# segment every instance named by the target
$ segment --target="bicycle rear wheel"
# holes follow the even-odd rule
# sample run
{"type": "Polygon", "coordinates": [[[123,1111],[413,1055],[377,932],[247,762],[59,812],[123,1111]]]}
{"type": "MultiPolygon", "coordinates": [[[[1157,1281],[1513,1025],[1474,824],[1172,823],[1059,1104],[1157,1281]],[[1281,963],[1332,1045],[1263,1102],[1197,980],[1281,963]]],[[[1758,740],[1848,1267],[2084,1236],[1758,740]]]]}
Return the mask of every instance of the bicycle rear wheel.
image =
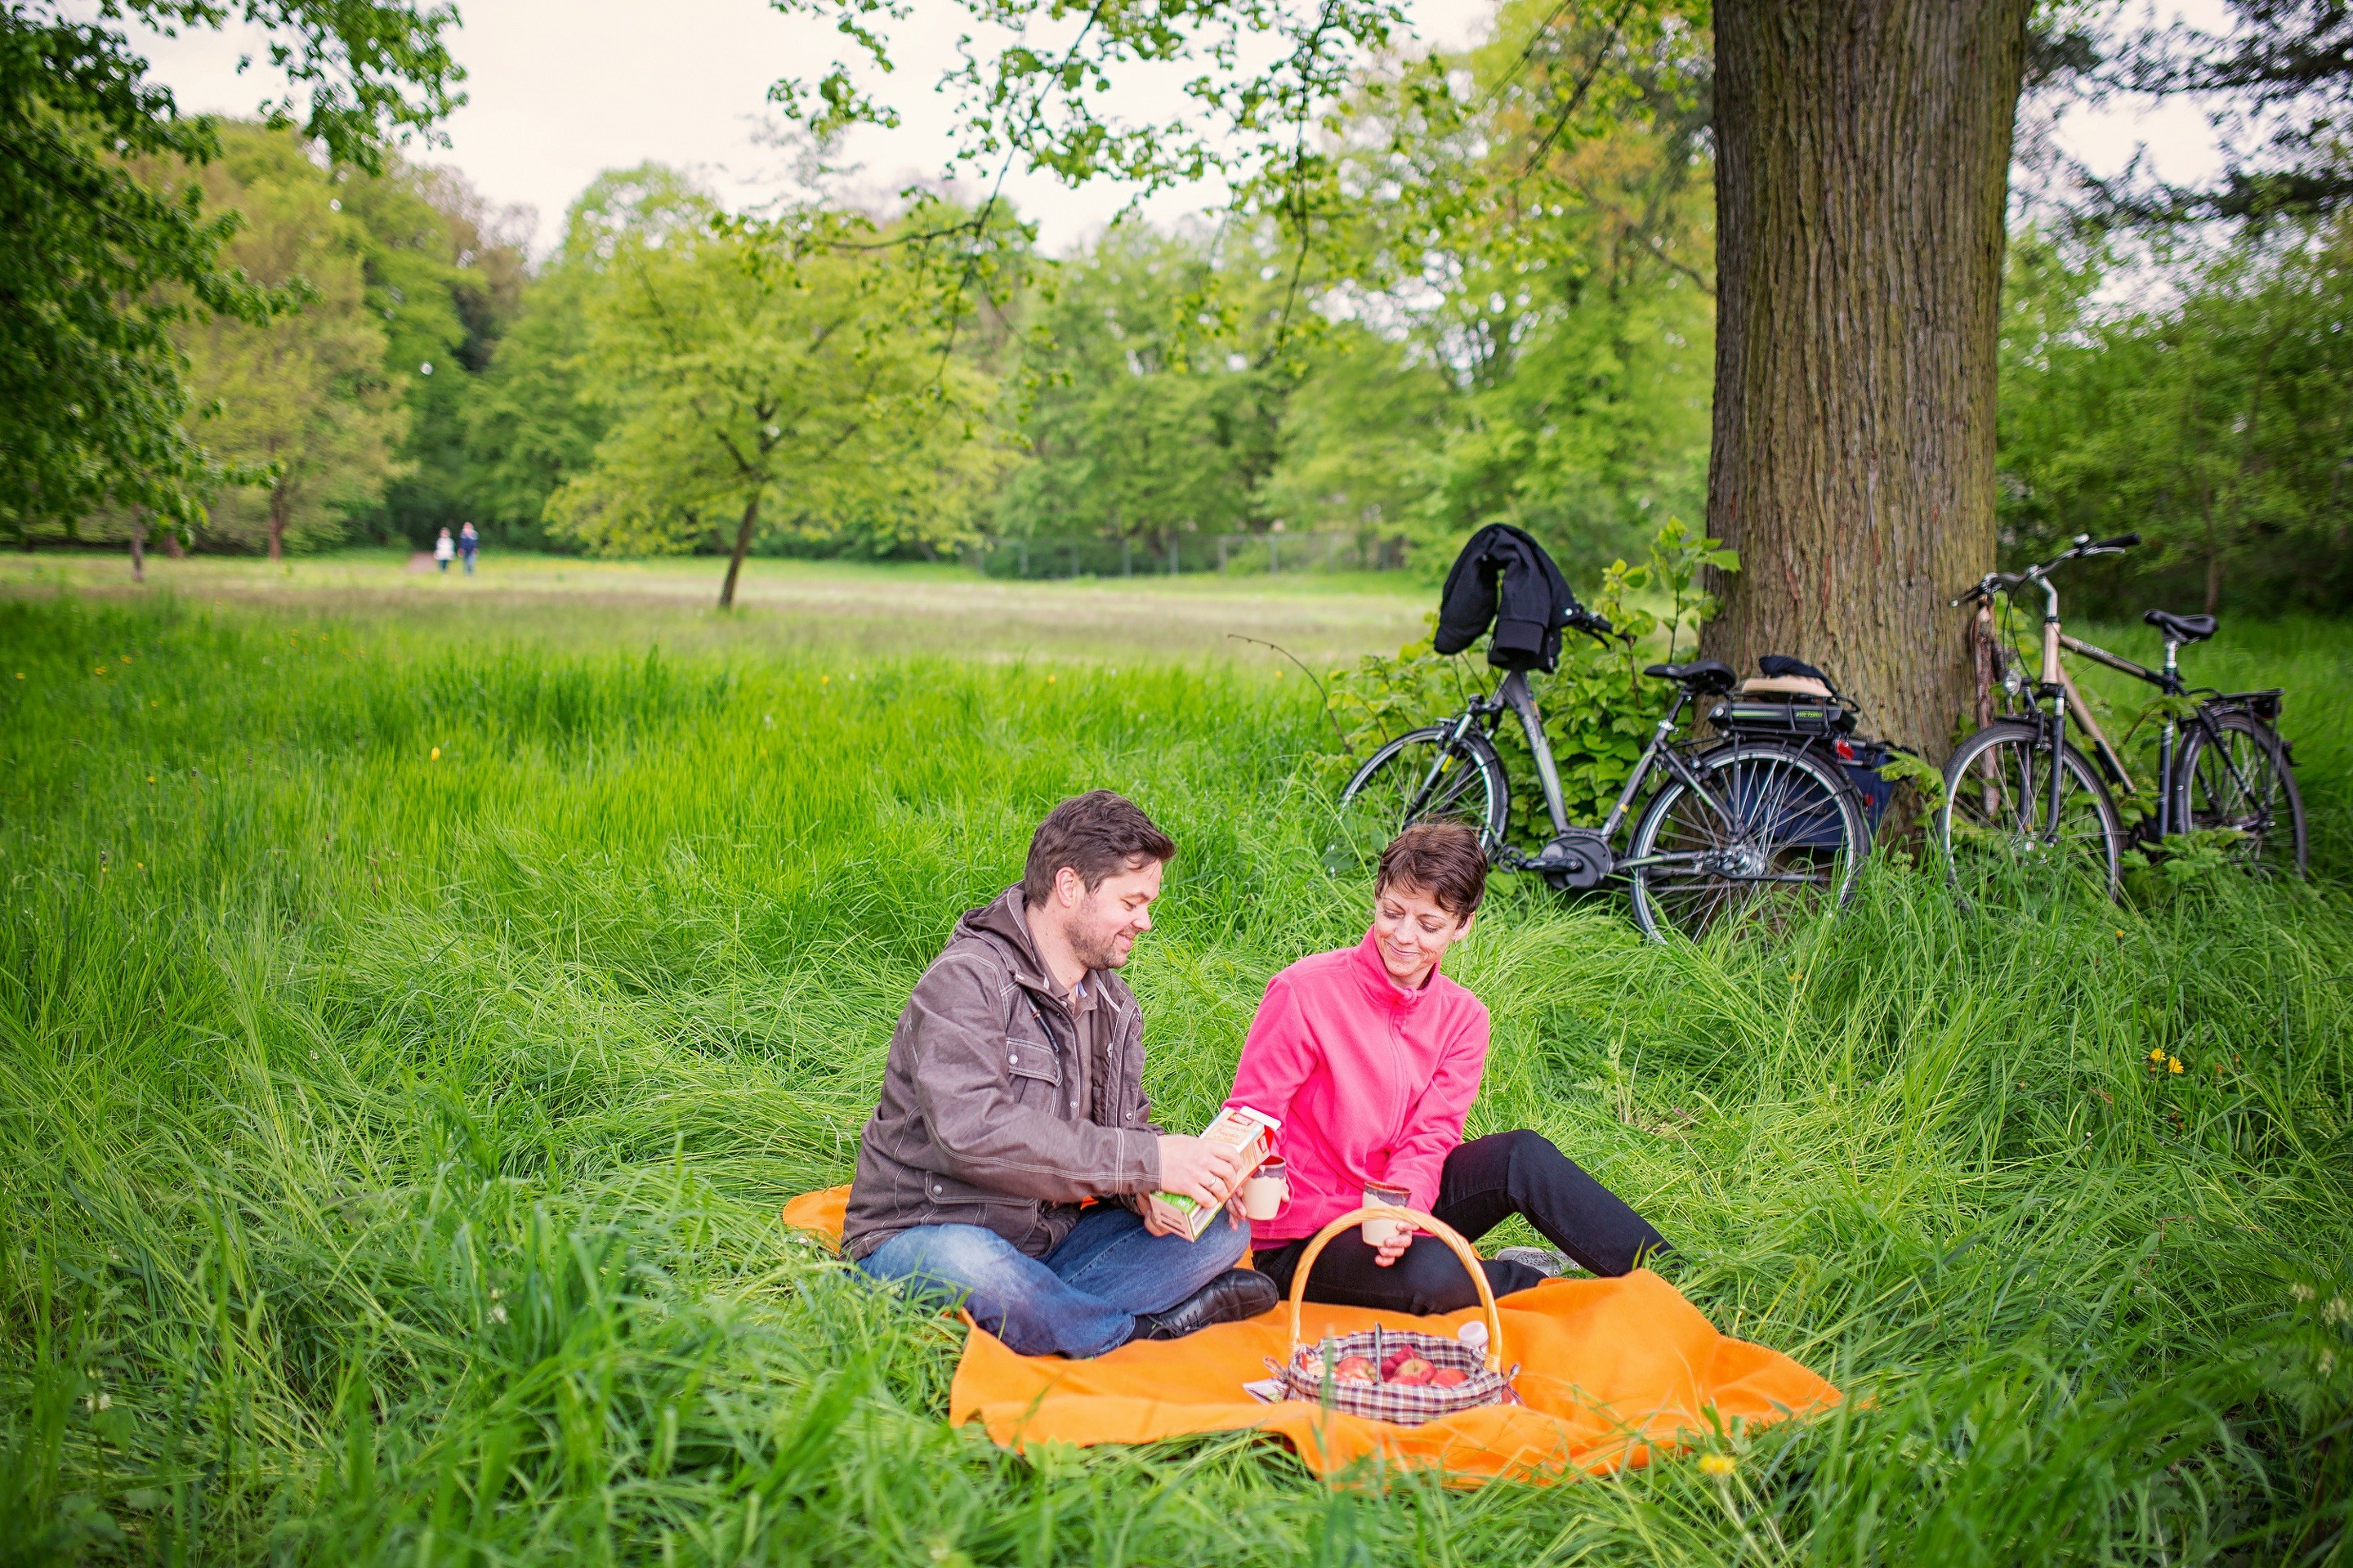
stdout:
{"type": "Polygon", "coordinates": [[[2244,712],[2222,711],[2208,715],[2219,733],[2220,745],[2195,723],[2187,727],[2175,770],[2173,820],[2187,831],[2231,831],[2241,834],[2232,852],[2257,876],[2306,875],[2309,853],[2304,805],[2282,742],[2263,722],[2244,712]]]}
{"type": "Polygon", "coordinates": [[[1673,777],[1651,800],[1629,841],[1629,860],[1668,857],[1654,864],[1639,864],[1630,873],[1634,917],[1646,935],[1662,941],[1671,930],[1693,938],[1726,923],[1774,930],[1844,904],[1852,897],[1868,844],[1867,830],[1853,794],[1828,766],[1805,752],[1754,743],[1737,743],[1692,758],[1707,791],[1702,794],[1673,777]]]}
{"type": "Polygon", "coordinates": [[[1335,810],[1335,832],[1324,851],[1326,868],[1343,875],[1372,863],[1402,829],[1419,822],[1453,821],[1473,829],[1491,860],[1503,841],[1508,810],[1508,786],[1501,762],[1485,736],[1475,731],[1451,740],[1451,725],[1425,726],[1388,741],[1367,759],[1344,789],[1335,810]]]}
{"type": "Polygon", "coordinates": [[[2120,819],[2105,786],[2085,757],[2071,744],[2063,747],[2055,832],[2050,812],[2053,761],[2040,730],[2031,724],[1998,721],[1965,739],[1948,761],[1945,773],[1946,802],[1936,816],[1937,839],[1955,884],[1974,891],[2021,875],[2089,879],[2112,899],[2117,895],[2124,835],[2120,819]]]}

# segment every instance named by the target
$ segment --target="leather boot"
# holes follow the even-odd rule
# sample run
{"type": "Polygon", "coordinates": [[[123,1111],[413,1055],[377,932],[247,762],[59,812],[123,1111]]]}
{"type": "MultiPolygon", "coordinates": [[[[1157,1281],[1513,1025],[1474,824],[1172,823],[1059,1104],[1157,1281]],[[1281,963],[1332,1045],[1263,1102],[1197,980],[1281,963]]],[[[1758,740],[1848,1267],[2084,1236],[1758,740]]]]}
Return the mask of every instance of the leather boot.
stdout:
{"type": "Polygon", "coordinates": [[[1258,1316],[1276,1307],[1280,1298],[1274,1283],[1267,1277],[1250,1269],[1233,1268],[1217,1277],[1183,1301],[1159,1313],[1137,1315],[1137,1340],[1162,1340],[1180,1338],[1213,1325],[1258,1316]]]}

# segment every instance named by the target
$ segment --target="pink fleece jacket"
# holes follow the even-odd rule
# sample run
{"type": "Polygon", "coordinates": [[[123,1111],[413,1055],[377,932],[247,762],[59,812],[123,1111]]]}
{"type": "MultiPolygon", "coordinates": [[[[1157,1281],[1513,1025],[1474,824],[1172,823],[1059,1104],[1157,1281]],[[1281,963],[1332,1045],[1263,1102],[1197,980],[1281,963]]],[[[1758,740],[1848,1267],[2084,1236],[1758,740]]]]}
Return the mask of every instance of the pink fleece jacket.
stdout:
{"type": "Polygon", "coordinates": [[[1478,1090],[1489,1042],[1489,1016],[1482,1003],[1463,987],[1435,972],[1419,991],[1402,991],[1386,973],[1370,930],[1359,946],[1303,958],[1272,978],[1246,1040],[1228,1106],[1248,1106],[1281,1120],[1277,1150],[1288,1165],[1289,1200],[1273,1220],[1252,1223],[1253,1242],[1261,1245],[1309,1236],[1335,1216],[1358,1206],[1367,1180],[1407,1188],[1417,1209],[1432,1207],[1444,1159],[1461,1140],[1464,1119],[1478,1090]]]}

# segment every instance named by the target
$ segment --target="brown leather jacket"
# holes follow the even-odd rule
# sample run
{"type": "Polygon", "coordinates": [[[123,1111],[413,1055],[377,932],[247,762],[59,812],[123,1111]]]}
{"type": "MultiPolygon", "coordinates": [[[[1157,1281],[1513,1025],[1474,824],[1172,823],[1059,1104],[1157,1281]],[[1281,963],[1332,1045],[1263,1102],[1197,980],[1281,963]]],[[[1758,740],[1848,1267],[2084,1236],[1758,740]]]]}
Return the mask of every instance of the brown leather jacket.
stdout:
{"type": "Polygon", "coordinates": [[[862,1258],[898,1233],[920,1225],[959,1224],[987,1227],[1031,1256],[1042,1256],[1068,1234],[1081,1200],[1146,1192],[1159,1186],[1158,1137],[1142,1086],[1141,1012],[1133,992],[1111,970],[1091,970],[1084,983],[1100,1010],[1101,1058],[1081,1068],[1082,1028],[1033,949],[1018,884],[990,904],[962,916],[950,940],[913,989],[892,1039],[879,1106],[864,1128],[844,1226],[844,1255],[862,1258]]]}

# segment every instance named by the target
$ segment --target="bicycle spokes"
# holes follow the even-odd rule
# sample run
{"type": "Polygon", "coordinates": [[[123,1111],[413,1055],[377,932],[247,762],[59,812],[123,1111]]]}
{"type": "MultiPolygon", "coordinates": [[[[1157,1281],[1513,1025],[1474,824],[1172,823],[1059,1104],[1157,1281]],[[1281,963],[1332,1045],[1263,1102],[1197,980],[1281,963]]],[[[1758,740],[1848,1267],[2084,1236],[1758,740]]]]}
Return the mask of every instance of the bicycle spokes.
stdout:
{"type": "Polygon", "coordinates": [[[1947,777],[1950,798],[1941,817],[1943,842],[1955,877],[1973,883],[2024,872],[2089,876],[2113,891],[2122,832],[2113,807],[2081,755],[2021,726],[1980,732],[1963,743],[1947,777]]]}
{"type": "Polygon", "coordinates": [[[1491,851],[1502,833],[1508,789],[1493,755],[1476,737],[1457,738],[1439,728],[1404,736],[1376,753],[1350,783],[1337,807],[1337,838],[1325,848],[1326,866],[1339,874],[1369,863],[1402,828],[1418,822],[1453,821],[1473,829],[1491,851]]]}
{"type": "Polygon", "coordinates": [[[1642,891],[1662,922],[1694,937],[1729,919],[1778,926],[1819,909],[1833,892],[1845,886],[1847,862],[1855,852],[1852,810],[1829,778],[1780,753],[1737,758],[1698,774],[1699,789],[1679,781],[1663,795],[1643,844],[1642,891]]]}

